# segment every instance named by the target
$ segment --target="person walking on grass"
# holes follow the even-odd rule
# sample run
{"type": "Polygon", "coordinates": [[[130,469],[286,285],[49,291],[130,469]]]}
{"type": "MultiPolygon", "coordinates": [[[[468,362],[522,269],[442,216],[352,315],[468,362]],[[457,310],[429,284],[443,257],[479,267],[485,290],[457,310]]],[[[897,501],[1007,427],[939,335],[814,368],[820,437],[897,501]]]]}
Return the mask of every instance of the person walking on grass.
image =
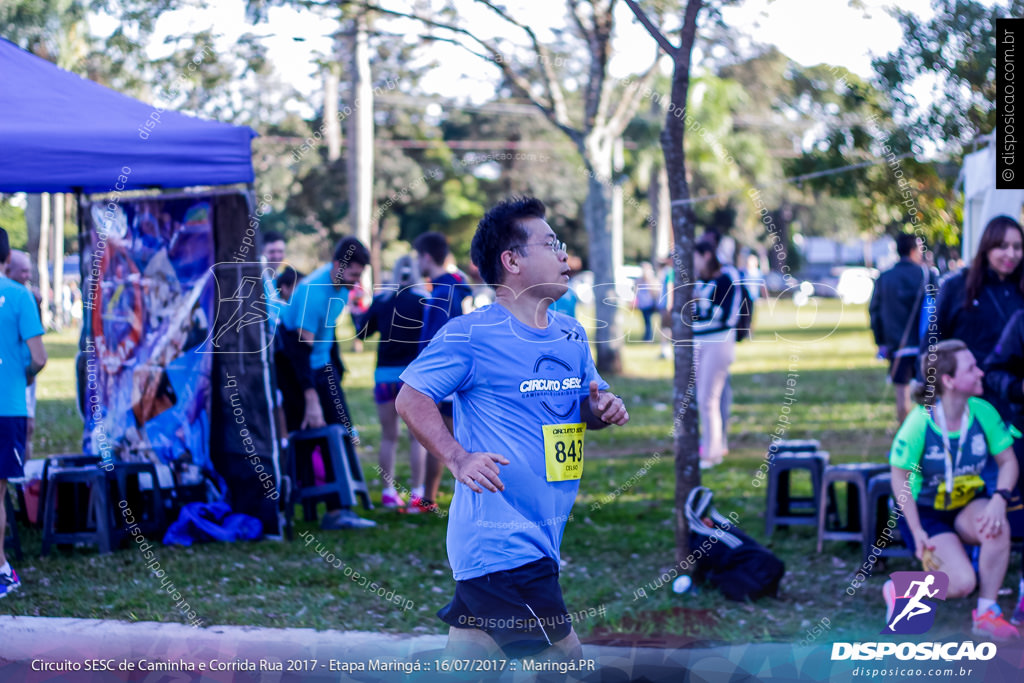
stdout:
{"type": "Polygon", "coordinates": [[[937,277],[925,266],[920,241],[915,235],[906,233],[897,236],[896,247],[900,260],[890,269],[881,274],[876,281],[869,306],[870,322],[879,357],[890,361],[888,378],[894,387],[896,406],[897,422],[902,423],[911,407],[909,383],[914,376],[920,343],[919,332],[922,303],[926,294],[937,294],[937,277]]]}
{"type": "MultiPolygon", "coordinates": [[[[7,525],[6,502],[8,479],[22,478],[26,452],[27,424],[26,389],[46,364],[47,358],[42,339],[43,330],[34,296],[21,284],[0,273],[0,384],[3,388],[0,392],[0,598],[4,598],[21,585],[19,577],[6,558],[3,541],[7,525]]],[[[5,273],[10,254],[8,233],[0,227],[0,265],[5,273]]]]}
{"type": "Polygon", "coordinates": [[[456,481],[447,534],[447,550],[456,583],[454,597],[437,615],[450,626],[446,654],[453,657],[510,656],[573,660],[583,653],[566,608],[558,580],[561,539],[585,468],[584,432],[627,423],[630,415],[595,369],[585,331],[578,321],[548,309],[566,291],[569,269],[565,247],[545,220],[545,205],[535,197],[507,199],[490,209],[481,220],[472,241],[472,257],[484,280],[498,291],[495,303],[448,322],[404,373],[396,408],[417,438],[449,467],[456,481]],[[436,403],[454,393],[455,435],[448,432],[436,403]]]}
{"type": "MultiPolygon", "coordinates": [[[[904,539],[920,561],[929,553],[949,579],[948,598],[966,597],[979,587],[977,607],[972,613],[973,633],[999,640],[1019,638],[1018,630],[1004,619],[996,598],[1008,567],[1011,538],[1005,509],[1017,482],[1018,470],[1012,447],[1014,438],[994,408],[981,398],[983,373],[966,344],[956,339],[939,342],[922,362],[921,374],[925,382],[915,387],[915,399],[922,404],[909,414],[896,435],[890,454],[893,496],[902,512],[899,522],[904,539]],[[981,475],[990,457],[998,464],[998,489],[989,499],[981,475]],[[977,576],[963,545],[981,545],[977,576]],[[908,483],[914,500],[905,500],[908,483]]],[[[883,588],[889,614],[895,597],[892,581],[883,588]]]]}
{"type": "MultiPolygon", "coordinates": [[[[399,378],[405,369],[418,355],[424,304],[425,290],[421,288],[421,277],[416,263],[410,255],[399,257],[394,266],[391,286],[375,296],[366,314],[361,318],[357,336],[363,340],[379,332],[373,394],[382,430],[379,458],[380,473],[384,483],[382,494],[382,507],[405,509],[406,503],[395,486],[395,463],[399,434],[399,416],[395,409],[395,400],[402,386],[399,378]]],[[[424,448],[414,437],[410,437],[410,465],[412,473],[411,498],[421,498],[424,494],[424,471],[426,454],[424,448]]],[[[406,510],[413,513],[419,512],[419,507],[414,504],[406,510]]]]}

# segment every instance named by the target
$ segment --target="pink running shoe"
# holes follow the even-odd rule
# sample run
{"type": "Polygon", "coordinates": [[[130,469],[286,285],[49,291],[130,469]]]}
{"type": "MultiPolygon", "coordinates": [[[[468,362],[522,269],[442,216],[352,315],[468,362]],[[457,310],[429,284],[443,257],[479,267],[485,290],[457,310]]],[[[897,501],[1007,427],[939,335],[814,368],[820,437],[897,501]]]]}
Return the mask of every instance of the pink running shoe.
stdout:
{"type": "Polygon", "coordinates": [[[391,509],[403,507],[405,506],[405,502],[399,493],[382,492],[382,507],[391,509]]]}
{"type": "Polygon", "coordinates": [[[998,641],[1005,641],[1020,638],[1020,634],[1015,627],[1005,620],[998,605],[993,605],[979,615],[976,610],[972,610],[973,628],[973,633],[977,635],[986,636],[998,641]]]}

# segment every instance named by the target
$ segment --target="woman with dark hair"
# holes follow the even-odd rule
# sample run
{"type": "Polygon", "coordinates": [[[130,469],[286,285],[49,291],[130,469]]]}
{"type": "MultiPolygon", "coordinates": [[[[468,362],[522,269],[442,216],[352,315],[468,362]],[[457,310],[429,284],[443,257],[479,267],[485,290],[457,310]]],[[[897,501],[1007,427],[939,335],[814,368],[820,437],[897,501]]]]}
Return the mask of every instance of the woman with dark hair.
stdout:
{"type": "MultiPolygon", "coordinates": [[[[1012,373],[1024,373],[1015,367],[1011,348],[1004,342],[1001,353],[998,342],[1018,311],[1024,310],[1024,283],[1022,259],[1024,255],[1024,231],[1018,222],[1005,215],[993,218],[986,226],[970,266],[945,280],[941,286],[937,302],[936,323],[928,328],[922,341],[920,358],[925,359],[939,341],[952,338],[962,340],[984,370],[997,369],[992,375],[985,378],[982,397],[996,408],[1004,419],[1024,427],[1024,416],[1015,405],[1017,394],[1012,391],[1012,373]]],[[[982,474],[990,494],[996,490],[996,469],[992,464],[982,474]]],[[[1024,578],[1018,604],[1012,616],[1013,623],[1024,623],[1024,578]]],[[[1024,444],[1015,443],[1014,448],[1018,466],[1024,461],[1024,444]]],[[[1016,528],[1019,522],[1017,513],[1010,516],[1016,528]]],[[[1016,499],[1012,508],[1018,509],[1016,499]]]]}
{"type": "MultiPolygon", "coordinates": [[[[978,361],[983,362],[992,351],[1004,328],[1013,314],[1024,307],[1024,290],[1022,258],[1024,246],[1024,231],[1016,221],[1007,216],[997,216],[987,224],[970,267],[950,277],[942,283],[937,299],[936,319],[934,325],[930,324],[921,343],[921,356],[927,355],[929,346],[945,339],[957,338],[963,341],[978,361]]],[[[999,398],[986,391],[985,398],[1001,409],[999,398]]]]}
{"type": "Polygon", "coordinates": [[[728,451],[726,437],[728,416],[723,417],[721,410],[723,392],[731,364],[735,358],[736,331],[735,327],[739,314],[739,300],[732,279],[725,273],[712,245],[702,241],[695,245],[694,261],[697,277],[691,322],[695,343],[696,387],[701,423],[701,467],[706,469],[720,463],[728,451]]]}

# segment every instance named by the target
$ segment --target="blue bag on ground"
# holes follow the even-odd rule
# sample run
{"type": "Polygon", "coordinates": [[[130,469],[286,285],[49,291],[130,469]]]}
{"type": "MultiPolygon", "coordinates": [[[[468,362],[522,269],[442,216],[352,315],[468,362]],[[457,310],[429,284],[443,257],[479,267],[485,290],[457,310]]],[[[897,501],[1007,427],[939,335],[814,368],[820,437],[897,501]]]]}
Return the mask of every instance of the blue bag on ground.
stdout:
{"type": "Polygon", "coordinates": [[[780,582],[785,572],[785,564],[770,551],[739,529],[732,520],[720,514],[711,504],[712,492],[705,487],[695,487],[688,496],[685,513],[690,527],[690,553],[696,557],[694,580],[706,579],[720,591],[727,599],[739,601],[767,596],[776,596],[780,582]]]}
{"type": "Polygon", "coordinates": [[[261,522],[254,517],[242,514],[233,514],[229,505],[221,502],[211,503],[189,503],[182,508],[179,519],[169,527],[163,539],[165,545],[175,544],[189,546],[196,542],[255,540],[259,539],[263,532],[261,522]]]}

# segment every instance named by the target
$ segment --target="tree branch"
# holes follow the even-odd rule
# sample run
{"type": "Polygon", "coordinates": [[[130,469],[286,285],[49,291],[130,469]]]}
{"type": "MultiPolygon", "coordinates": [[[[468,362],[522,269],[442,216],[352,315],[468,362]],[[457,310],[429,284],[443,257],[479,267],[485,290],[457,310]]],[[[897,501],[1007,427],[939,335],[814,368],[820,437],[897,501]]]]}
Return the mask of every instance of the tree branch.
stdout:
{"type": "Polygon", "coordinates": [[[489,0],[476,0],[489,8],[504,20],[521,29],[528,35],[539,59],[544,79],[544,85],[554,116],[553,122],[559,125],[567,126],[571,125],[562,89],[553,69],[553,61],[547,47],[540,42],[532,28],[514,19],[506,11],[489,0]]]}
{"type": "Polygon", "coordinates": [[[590,30],[586,25],[580,12],[580,5],[579,0],[566,0],[575,24],[585,41],[589,42],[591,38],[590,30]]]}
{"type": "Polygon", "coordinates": [[[608,121],[608,128],[615,137],[621,134],[635,114],[644,96],[643,91],[649,87],[657,72],[657,67],[660,55],[656,55],[655,60],[644,74],[628,83],[617,107],[614,113],[608,121]]]}
{"type": "Polygon", "coordinates": [[[637,3],[635,0],[624,0],[636,17],[648,32],[665,52],[674,58],[679,48],[673,45],[657,26],[655,26],[646,13],[637,3]]]}
{"type": "Polygon", "coordinates": [[[540,109],[553,124],[575,140],[580,133],[573,128],[563,100],[560,105],[561,115],[558,111],[558,106],[553,100],[546,103],[536,97],[531,91],[530,82],[510,67],[506,60],[501,59],[501,52],[496,45],[478,37],[467,29],[455,25],[414,14],[393,10],[376,5],[361,2],[356,4],[366,9],[376,11],[387,15],[419,21],[425,25],[450,31],[466,37],[480,45],[487,51],[487,56],[472,49],[460,41],[440,38],[435,39],[444,40],[460,47],[472,54],[496,65],[509,80],[533,104],[540,109]]]}

